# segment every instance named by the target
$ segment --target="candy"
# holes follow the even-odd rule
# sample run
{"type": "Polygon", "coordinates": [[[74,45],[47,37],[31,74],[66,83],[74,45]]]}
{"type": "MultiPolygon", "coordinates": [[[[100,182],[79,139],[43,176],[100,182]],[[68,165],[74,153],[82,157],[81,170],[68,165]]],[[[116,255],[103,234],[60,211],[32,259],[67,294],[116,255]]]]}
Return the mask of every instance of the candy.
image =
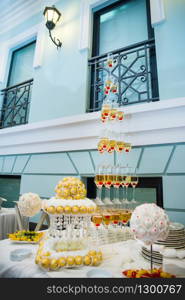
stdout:
{"type": "Polygon", "coordinates": [[[94,256],[93,259],[93,266],[98,266],[100,263],[100,261],[97,256],[94,256]]]}
{"type": "Polygon", "coordinates": [[[70,206],[66,206],[65,208],[64,206],[64,212],[67,214],[71,213],[71,207],[70,206]]]}
{"type": "Polygon", "coordinates": [[[93,207],[88,207],[87,211],[88,209],[88,213],[94,213],[95,212],[95,208],[93,207]]]}
{"type": "Polygon", "coordinates": [[[75,214],[79,213],[79,207],[78,206],[74,206],[73,208],[72,206],[72,213],[75,214]]]}
{"type": "Polygon", "coordinates": [[[86,265],[90,265],[92,261],[91,257],[87,255],[87,256],[84,257],[84,264],[86,265]]]}
{"type": "Polygon", "coordinates": [[[50,264],[50,259],[46,258],[43,258],[41,261],[41,266],[45,268],[49,268],[50,264]]]}
{"type": "Polygon", "coordinates": [[[103,252],[99,251],[97,253],[97,258],[101,261],[103,258],[102,253],[103,252]]]}
{"type": "Polygon", "coordinates": [[[82,256],[76,256],[75,259],[75,264],[77,265],[81,265],[83,260],[82,261],[82,256]]]}
{"type": "Polygon", "coordinates": [[[66,264],[66,259],[64,257],[60,257],[62,258],[59,258],[58,263],[60,267],[64,267],[66,264]]]}
{"type": "Polygon", "coordinates": [[[73,256],[68,256],[67,259],[67,263],[70,267],[71,266],[73,265],[75,261],[73,256]]]}
{"type": "Polygon", "coordinates": [[[47,212],[51,214],[55,214],[56,210],[54,206],[51,206],[47,208],[47,212]]]}
{"type": "Polygon", "coordinates": [[[87,212],[87,208],[85,206],[81,206],[80,209],[80,213],[86,213],[87,212]]]}
{"type": "Polygon", "coordinates": [[[41,260],[41,256],[39,255],[37,255],[35,259],[35,263],[38,264],[39,264],[41,260]]]}
{"type": "Polygon", "coordinates": [[[88,254],[90,256],[95,256],[96,255],[96,251],[94,250],[90,250],[88,254]]]}
{"type": "Polygon", "coordinates": [[[59,266],[58,260],[54,259],[52,259],[50,263],[50,269],[55,270],[56,270],[60,267],[59,266]]]}
{"type": "Polygon", "coordinates": [[[56,193],[56,197],[62,199],[84,199],[86,196],[86,192],[85,185],[81,182],[79,178],[71,177],[67,177],[60,181],[59,182],[55,189],[56,193]]]}
{"type": "Polygon", "coordinates": [[[59,214],[63,213],[64,209],[62,206],[58,206],[56,209],[56,213],[60,213],[59,214]]]}

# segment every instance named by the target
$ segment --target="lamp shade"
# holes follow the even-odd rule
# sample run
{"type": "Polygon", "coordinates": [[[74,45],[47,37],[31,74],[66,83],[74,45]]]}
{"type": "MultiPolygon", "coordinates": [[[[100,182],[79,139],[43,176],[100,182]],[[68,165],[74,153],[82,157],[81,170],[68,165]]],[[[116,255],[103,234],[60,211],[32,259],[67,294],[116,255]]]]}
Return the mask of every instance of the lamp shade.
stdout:
{"type": "Polygon", "coordinates": [[[54,29],[54,28],[56,24],[59,20],[61,16],[61,13],[57,10],[55,6],[51,6],[53,7],[45,7],[44,13],[43,13],[45,17],[46,21],[46,27],[50,30],[54,29]]]}

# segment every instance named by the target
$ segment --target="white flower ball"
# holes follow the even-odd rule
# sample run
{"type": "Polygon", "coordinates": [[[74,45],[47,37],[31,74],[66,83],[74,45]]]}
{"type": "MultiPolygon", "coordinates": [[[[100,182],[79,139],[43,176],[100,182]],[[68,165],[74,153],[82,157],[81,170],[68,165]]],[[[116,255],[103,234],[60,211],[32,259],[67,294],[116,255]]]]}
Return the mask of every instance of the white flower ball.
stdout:
{"type": "Polygon", "coordinates": [[[20,197],[18,203],[18,207],[20,211],[21,215],[28,217],[32,217],[33,216],[40,211],[42,205],[42,201],[39,196],[39,195],[29,192],[31,193],[26,193],[21,196],[20,197]]]}
{"type": "Polygon", "coordinates": [[[164,240],[167,238],[169,231],[169,219],[164,210],[155,204],[144,204],[137,206],[135,210],[133,211],[132,216],[130,220],[130,224],[131,230],[134,234],[136,239],[140,240],[146,244],[146,245],[150,245],[154,243],[158,240],[164,240]]]}

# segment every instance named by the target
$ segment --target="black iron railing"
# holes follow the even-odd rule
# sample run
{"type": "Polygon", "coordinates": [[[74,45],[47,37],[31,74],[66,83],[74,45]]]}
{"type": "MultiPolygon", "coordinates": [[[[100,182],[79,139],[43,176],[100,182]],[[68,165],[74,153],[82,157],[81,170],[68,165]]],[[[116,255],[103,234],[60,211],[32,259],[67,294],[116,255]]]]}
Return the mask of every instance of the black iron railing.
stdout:
{"type": "Polygon", "coordinates": [[[156,64],[155,43],[154,38],[140,43],[134,44],[128,47],[122,48],[111,52],[115,60],[115,64],[109,74],[106,63],[108,53],[91,58],[89,61],[91,76],[90,103],[88,111],[97,111],[101,109],[102,103],[106,96],[104,93],[104,82],[108,75],[109,75],[118,83],[118,90],[115,96],[114,99],[120,106],[132,104],[159,100],[158,90],[157,69],[156,64]]]}
{"type": "Polygon", "coordinates": [[[2,100],[3,102],[0,112],[0,128],[3,128],[10,127],[18,125],[25,124],[28,122],[28,118],[30,102],[32,83],[33,85],[33,79],[30,79],[19,84],[9,87],[6,88],[1,91],[3,96],[2,100]]]}

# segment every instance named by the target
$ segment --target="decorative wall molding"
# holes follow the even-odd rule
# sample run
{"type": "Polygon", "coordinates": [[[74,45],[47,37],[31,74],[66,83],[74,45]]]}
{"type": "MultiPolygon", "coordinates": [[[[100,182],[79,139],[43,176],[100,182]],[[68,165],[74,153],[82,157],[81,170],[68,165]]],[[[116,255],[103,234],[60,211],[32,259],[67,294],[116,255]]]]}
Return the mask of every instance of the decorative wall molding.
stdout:
{"type": "MultiPolygon", "coordinates": [[[[81,7],[80,12],[81,10],[80,17],[80,31],[79,50],[81,51],[85,50],[90,49],[91,45],[91,41],[92,23],[92,9],[96,7],[109,1],[110,0],[82,0],[81,3],[81,7]]],[[[115,0],[115,2],[117,1],[119,0],[115,0]]]]}
{"type": "Polygon", "coordinates": [[[33,63],[33,66],[35,69],[40,67],[42,66],[44,50],[45,40],[45,36],[46,28],[44,22],[43,22],[38,25],[37,37],[35,51],[33,63]]]}
{"type": "MultiPolygon", "coordinates": [[[[52,120],[39,122],[0,130],[0,155],[35,153],[41,153],[65,151],[82,150],[96,149],[97,141],[100,131],[100,127],[99,112],[79,115],[52,120]]],[[[185,98],[177,98],[150,103],[130,106],[124,108],[125,115],[125,119],[122,125],[122,130],[133,145],[138,146],[163,144],[185,142],[185,98]]]]}
{"type": "Polygon", "coordinates": [[[151,20],[152,26],[158,25],[159,24],[165,20],[164,2],[164,1],[165,0],[150,0],[151,17],[151,20]]]}
{"type": "MultiPolygon", "coordinates": [[[[92,48],[91,47],[91,43],[92,23],[92,9],[102,4],[107,4],[105,3],[109,1],[107,0],[82,0],[81,5],[80,26],[80,30],[81,34],[80,35],[79,46],[79,50],[81,51],[92,48]]],[[[151,20],[152,26],[153,26],[160,23],[165,20],[164,7],[164,5],[163,0],[150,0],[151,14],[151,20]]],[[[115,0],[115,2],[117,1],[119,0],[115,0]]]]}
{"type": "Polygon", "coordinates": [[[13,49],[20,46],[28,41],[33,38],[36,37],[36,45],[34,57],[33,67],[36,68],[40,67],[42,64],[42,60],[44,48],[45,28],[44,24],[43,22],[39,24],[34,26],[11,39],[2,44],[0,48],[1,63],[0,66],[0,83],[5,83],[9,59],[9,56],[12,50],[13,49]]]}

